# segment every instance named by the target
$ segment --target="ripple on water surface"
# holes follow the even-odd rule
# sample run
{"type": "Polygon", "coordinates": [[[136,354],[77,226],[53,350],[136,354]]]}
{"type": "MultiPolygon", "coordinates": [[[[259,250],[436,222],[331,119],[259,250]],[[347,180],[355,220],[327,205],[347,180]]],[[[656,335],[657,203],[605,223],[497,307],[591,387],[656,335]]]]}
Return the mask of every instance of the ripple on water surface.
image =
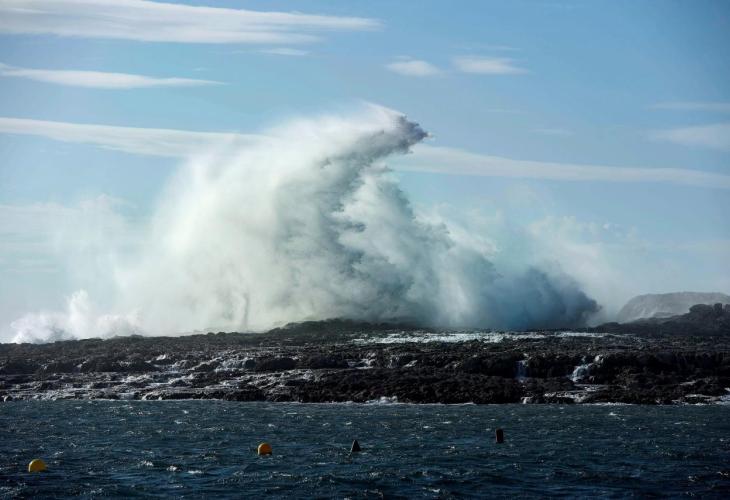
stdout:
{"type": "Polygon", "coordinates": [[[724,406],[641,407],[637,406],[399,405],[244,403],[205,401],[161,402],[39,402],[11,402],[0,407],[0,494],[6,496],[130,496],[147,495],[237,496],[268,493],[303,499],[314,495],[343,497],[414,496],[436,497],[461,496],[563,495],[619,497],[634,494],[691,494],[721,498],[730,492],[730,408],[724,406]],[[30,458],[43,457],[49,465],[48,473],[31,475],[23,472],[30,458]],[[258,458],[254,447],[263,440],[273,444],[274,455],[258,458]],[[494,428],[505,428],[506,444],[493,443],[494,428]],[[364,450],[350,457],[349,446],[356,437],[364,450]]]}

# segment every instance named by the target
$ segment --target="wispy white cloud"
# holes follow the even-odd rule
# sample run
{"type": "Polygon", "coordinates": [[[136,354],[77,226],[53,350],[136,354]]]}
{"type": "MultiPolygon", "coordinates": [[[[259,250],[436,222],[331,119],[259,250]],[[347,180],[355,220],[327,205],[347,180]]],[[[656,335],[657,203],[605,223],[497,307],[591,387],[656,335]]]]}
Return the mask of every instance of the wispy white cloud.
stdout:
{"type": "Polygon", "coordinates": [[[536,131],[534,132],[545,135],[554,136],[566,137],[574,135],[573,131],[562,128],[539,128],[534,130],[536,131]]]}
{"type": "Polygon", "coordinates": [[[74,70],[62,70],[34,69],[11,66],[0,63],[0,76],[20,78],[49,83],[71,86],[102,89],[126,89],[152,87],[183,87],[213,85],[219,85],[223,82],[207,80],[170,77],[166,78],[160,78],[134,74],[107,72],[74,70]]]}
{"type": "Polygon", "coordinates": [[[386,68],[393,72],[406,76],[423,77],[432,76],[440,74],[442,72],[435,66],[427,61],[405,58],[404,59],[392,62],[386,65],[386,68]]]}
{"type": "MultiPolygon", "coordinates": [[[[393,158],[391,164],[398,170],[425,172],[452,175],[463,175],[564,181],[665,183],[725,189],[730,189],[730,175],[720,174],[692,169],[668,168],[620,167],[520,160],[474,153],[459,149],[419,144],[410,155],[393,158]]],[[[184,158],[204,153],[214,148],[236,147],[268,140],[268,136],[233,133],[200,132],[169,129],[139,128],[59,122],[0,117],[0,133],[34,135],[65,142],[89,144],[108,149],[135,154],[184,158]]]]}
{"type": "Polygon", "coordinates": [[[453,48],[461,52],[473,52],[511,52],[520,51],[521,49],[517,47],[509,45],[499,44],[477,43],[470,43],[468,44],[462,44],[454,45],[453,48]]]}
{"type": "Polygon", "coordinates": [[[289,44],[315,41],[319,38],[313,33],[337,30],[346,31],[379,29],[382,23],[370,18],[304,14],[300,13],[270,12],[166,3],[141,0],[3,0],[0,4],[0,32],[12,34],[46,34],[74,37],[132,40],[154,42],[203,43],[248,43],[289,44]]]}
{"type": "Polygon", "coordinates": [[[715,124],[677,128],[655,131],[650,134],[651,139],[670,142],[680,145],[730,151],[730,123],[718,123],[715,124]]]}
{"type": "Polygon", "coordinates": [[[458,70],[467,73],[498,75],[519,74],[523,74],[528,72],[526,69],[516,66],[514,60],[510,58],[475,56],[461,56],[453,58],[452,62],[458,70]]]}
{"type": "Polygon", "coordinates": [[[292,48],[286,47],[278,47],[276,48],[264,49],[259,52],[270,54],[285,56],[298,56],[296,57],[306,56],[310,54],[310,52],[306,50],[292,48]]]}
{"type": "Polygon", "coordinates": [[[404,170],[438,173],[440,174],[539,179],[565,181],[613,182],[637,182],[664,183],[730,189],[730,175],[726,175],[690,169],[670,168],[621,167],[520,160],[473,153],[458,149],[420,144],[414,150],[414,154],[394,160],[395,167],[404,170]]]}
{"type": "Polygon", "coordinates": [[[701,111],[723,113],[730,113],[730,102],[694,101],[673,101],[671,102],[659,102],[651,107],[655,109],[659,109],[685,111],[701,111]]]}
{"type": "Polygon", "coordinates": [[[261,136],[247,135],[235,133],[221,133],[201,132],[167,129],[124,127],[90,124],[82,124],[26,119],[0,117],[0,133],[18,134],[39,136],[65,142],[90,144],[104,148],[136,154],[169,157],[189,157],[211,148],[223,147],[235,144],[244,144],[248,141],[261,140],[261,136]]]}

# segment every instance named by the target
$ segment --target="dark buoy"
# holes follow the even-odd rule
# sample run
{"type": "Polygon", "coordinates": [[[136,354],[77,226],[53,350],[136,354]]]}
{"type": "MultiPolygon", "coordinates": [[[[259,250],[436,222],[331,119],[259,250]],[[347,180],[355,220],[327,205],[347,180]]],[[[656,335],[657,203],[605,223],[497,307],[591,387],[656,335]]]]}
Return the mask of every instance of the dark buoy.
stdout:
{"type": "Polygon", "coordinates": [[[354,440],[351,447],[350,453],[360,452],[361,450],[361,448],[358,441],[356,440],[354,440]]]}
{"type": "Polygon", "coordinates": [[[500,444],[504,443],[504,432],[501,428],[497,428],[495,432],[495,439],[496,443],[500,444]]]}

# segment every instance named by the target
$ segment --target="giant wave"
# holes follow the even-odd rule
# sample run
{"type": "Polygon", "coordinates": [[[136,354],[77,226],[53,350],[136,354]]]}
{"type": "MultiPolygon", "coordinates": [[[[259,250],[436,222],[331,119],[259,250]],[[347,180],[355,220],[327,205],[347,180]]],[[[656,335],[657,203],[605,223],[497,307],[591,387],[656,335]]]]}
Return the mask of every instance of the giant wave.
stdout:
{"type": "Polygon", "coordinates": [[[531,262],[502,269],[463,231],[455,231],[444,221],[436,223],[415,211],[384,161],[390,155],[405,154],[428,135],[421,127],[396,111],[370,105],[363,111],[347,117],[331,116],[294,120],[244,144],[224,144],[187,162],[171,179],[144,234],[138,253],[103,274],[113,294],[113,312],[99,314],[86,291],[78,291],[69,298],[69,312],[30,314],[13,323],[16,343],[137,333],[172,334],[210,328],[241,331],[261,330],[288,322],[308,319],[345,318],[375,322],[404,320],[425,326],[524,329],[581,326],[599,306],[581,290],[577,282],[556,266],[538,266],[531,262]]]}

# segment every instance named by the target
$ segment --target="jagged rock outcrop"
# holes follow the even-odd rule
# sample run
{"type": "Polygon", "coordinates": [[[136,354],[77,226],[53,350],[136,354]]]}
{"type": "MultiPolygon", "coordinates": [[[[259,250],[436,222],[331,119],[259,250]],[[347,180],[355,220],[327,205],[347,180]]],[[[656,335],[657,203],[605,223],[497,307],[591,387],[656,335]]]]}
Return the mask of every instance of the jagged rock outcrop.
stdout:
{"type": "Polygon", "coordinates": [[[642,335],[667,335],[682,336],[705,335],[730,335],[730,304],[717,303],[712,305],[698,304],[691,306],[688,313],[665,318],[648,318],[623,324],[617,323],[608,323],[593,329],[602,332],[629,332],[642,335]]]}
{"type": "Polygon", "coordinates": [[[340,322],[294,326],[263,334],[220,333],[185,337],[130,337],[101,340],[69,341],[38,345],[0,344],[0,401],[39,399],[215,399],[238,401],[364,402],[383,398],[414,403],[547,403],[618,402],[656,404],[711,402],[728,397],[730,385],[730,336],[726,329],[730,307],[697,305],[678,319],[660,319],[616,327],[616,332],[563,335],[559,332],[534,332],[526,334],[484,334],[484,340],[462,340],[442,341],[449,333],[340,322]],[[647,336],[625,330],[628,326],[647,329],[647,336]],[[668,324],[670,333],[661,333],[668,324]]]}

